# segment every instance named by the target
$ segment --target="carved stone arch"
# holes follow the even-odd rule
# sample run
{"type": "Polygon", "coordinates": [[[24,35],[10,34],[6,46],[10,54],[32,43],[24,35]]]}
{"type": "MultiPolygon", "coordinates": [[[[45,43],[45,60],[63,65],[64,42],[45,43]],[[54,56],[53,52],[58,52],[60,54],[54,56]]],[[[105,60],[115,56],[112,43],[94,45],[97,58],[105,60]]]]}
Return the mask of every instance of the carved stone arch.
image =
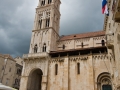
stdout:
{"type": "Polygon", "coordinates": [[[74,58],[73,61],[76,61],[76,58],[74,58]]]}
{"type": "Polygon", "coordinates": [[[95,37],[95,40],[97,40],[97,37],[95,37]]]}
{"type": "MultiPolygon", "coordinates": [[[[40,68],[34,67],[30,69],[29,70],[27,76],[28,76],[34,71],[38,69],[41,69],[39,70],[44,71],[40,68]]],[[[42,74],[43,76],[43,71],[42,74]]]]}
{"type": "Polygon", "coordinates": [[[97,56],[97,59],[100,59],[100,56],[97,56]]]}
{"type": "Polygon", "coordinates": [[[101,39],[105,40],[105,36],[104,35],[101,39]]]}
{"type": "Polygon", "coordinates": [[[43,73],[41,69],[37,68],[34,68],[29,71],[29,73],[28,77],[29,75],[27,85],[27,90],[41,90],[42,77],[43,73]]]}
{"type": "Polygon", "coordinates": [[[97,56],[95,56],[95,59],[97,59],[97,56]]]}
{"type": "MultiPolygon", "coordinates": [[[[108,90],[112,90],[112,82],[111,81],[110,73],[106,72],[100,73],[97,78],[97,90],[104,90],[104,88],[109,88],[108,90]]],[[[107,90],[107,89],[106,90],[107,90]]]]}
{"type": "Polygon", "coordinates": [[[76,57],[76,60],[78,60],[78,57],[76,57]]]}
{"type": "Polygon", "coordinates": [[[105,57],[107,56],[103,55],[103,59],[107,58],[105,57]]]}

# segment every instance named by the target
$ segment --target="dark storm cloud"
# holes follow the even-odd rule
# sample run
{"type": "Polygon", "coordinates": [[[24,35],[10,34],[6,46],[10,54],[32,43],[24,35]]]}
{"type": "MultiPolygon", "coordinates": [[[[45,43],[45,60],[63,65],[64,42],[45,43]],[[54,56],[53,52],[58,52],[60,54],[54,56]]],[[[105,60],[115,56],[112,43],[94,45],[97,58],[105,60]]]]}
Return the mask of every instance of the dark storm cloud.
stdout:
{"type": "MultiPolygon", "coordinates": [[[[38,1],[39,0],[0,0],[1,1],[0,6],[0,53],[5,53],[10,54],[15,57],[16,56],[22,56],[23,53],[28,53],[29,49],[29,47],[33,25],[35,13],[35,8],[37,7],[38,1]]],[[[60,34],[62,35],[85,32],[92,31],[102,30],[103,26],[103,16],[101,13],[101,0],[61,0],[62,4],[61,5],[61,17],[60,34]]]]}
{"type": "Polygon", "coordinates": [[[102,30],[103,28],[103,23],[104,15],[101,14],[101,0],[70,0],[72,1],[68,0],[64,0],[66,1],[63,3],[62,2],[61,9],[62,12],[61,17],[61,29],[60,33],[63,34],[68,34],[77,33],[86,32],[95,31],[102,30]]]}
{"type": "Polygon", "coordinates": [[[30,40],[31,32],[32,31],[34,15],[35,9],[37,2],[35,2],[35,4],[31,4],[34,2],[30,2],[33,0],[29,1],[31,0],[2,0],[0,4],[0,53],[5,53],[10,54],[15,57],[16,56],[22,56],[23,53],[28,53],[30,40]]]}

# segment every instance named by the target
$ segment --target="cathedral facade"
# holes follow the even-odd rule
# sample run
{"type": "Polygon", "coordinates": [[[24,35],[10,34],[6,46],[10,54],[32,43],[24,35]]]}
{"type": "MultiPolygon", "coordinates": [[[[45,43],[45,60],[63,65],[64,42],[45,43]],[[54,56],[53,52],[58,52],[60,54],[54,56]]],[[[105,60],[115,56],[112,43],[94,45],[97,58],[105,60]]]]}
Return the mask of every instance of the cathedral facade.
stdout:
{"type": "Polygon", "coordinates": [[[32,31],[32,35],[31,40],[29,54],[23,54],[24,62],[20,86],[20,90],[113,90],[112,83],[112,77],[110,73],[112,72],[112,68],[113,58],[108,53],[108,51],[106,45],[106,39],[105,32],[103,31],[90,32],[86,33],[69,35],[63,36],[59,36],[60,18],[60,4],[61,4],[60,0],[40,0],[38,5],[36,9],[35,21],[34,22],[34,27],[32,31]]]}

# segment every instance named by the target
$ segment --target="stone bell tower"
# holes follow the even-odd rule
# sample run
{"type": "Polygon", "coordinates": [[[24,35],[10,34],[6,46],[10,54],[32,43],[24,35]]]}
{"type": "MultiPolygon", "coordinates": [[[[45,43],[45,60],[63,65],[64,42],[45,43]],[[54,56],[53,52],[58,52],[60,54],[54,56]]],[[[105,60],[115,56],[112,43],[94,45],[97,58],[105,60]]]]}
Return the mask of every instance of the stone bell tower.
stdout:
{"type": "Polygon", "coordinates": [[[34,28],[33,28],[31,41],[29,53],[47,52],[56,50],[57,47],[56,42],[59,38],[59,31],[60,15],[60,2],[61,4],[60,0],[39,0],[39,3],[36,9],[36,13],[34,23],[34,28]]]}
{"type": "Polygon", "coordinates": [[[30,44],[29,54],[24,54],[23,56],[24,62],[21,79],[20,86],[20,90],[47,90],[48,80],[48,64],[50,59],[49,54],[50,50],[51,51],[57,50],[57,43],[56,45],[58,38],[59,40],[59,34],[60,10],[60,0],[39,0],[39,3],[36,9],[36,13],[34,23],[34,27],[32,31],[31,43],[30,44]]]}

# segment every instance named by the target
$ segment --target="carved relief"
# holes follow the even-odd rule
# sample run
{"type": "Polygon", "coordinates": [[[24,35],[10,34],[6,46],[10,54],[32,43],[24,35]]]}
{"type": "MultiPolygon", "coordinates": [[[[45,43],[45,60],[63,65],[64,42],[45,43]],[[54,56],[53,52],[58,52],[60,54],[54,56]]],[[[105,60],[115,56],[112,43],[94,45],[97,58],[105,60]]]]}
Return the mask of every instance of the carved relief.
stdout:
{"type": "Polygon", "coordinates": [[[105,36],[101,36],[99,37],[95,37],[92,39],[96,41],[97,40],[106,40],[106,37],[105,36]]]}
{"type": "Polygon", "coordinates": [[[24,76],[29,76],[30,71],[33,69],[38,68],[42,70],[43,72],[46,65],[47,61],[43,59],[44,60],[35,59],[31,59],[33,60],[25,60],[25,65],[24,76]]]}
{"type": "Polygon", "coordinates": [[[84,60],[88,60],[88,56],[81,56],[77,57],[69,57],[70,62],[71,61],[75,61],[84,60]]]}
{"type": "Polygon", "coordinates": [[[104,54],[102,55],[93,55],[93,59],[98,60],[106,59],[107,60],[110,58],[109,55],[104,54]]]}
{"type": "Polygon", "coordinates": [[[50,60],[50,63],[62,62],[64,62],[64,58],[54,58],[50,60]]]}
{"type": "Polygon", "coordinates": [[[75,43],[85,42],[89,42],[90,38],[85,38],[83,39],[77,39],[76,38],[75,43]]]}

